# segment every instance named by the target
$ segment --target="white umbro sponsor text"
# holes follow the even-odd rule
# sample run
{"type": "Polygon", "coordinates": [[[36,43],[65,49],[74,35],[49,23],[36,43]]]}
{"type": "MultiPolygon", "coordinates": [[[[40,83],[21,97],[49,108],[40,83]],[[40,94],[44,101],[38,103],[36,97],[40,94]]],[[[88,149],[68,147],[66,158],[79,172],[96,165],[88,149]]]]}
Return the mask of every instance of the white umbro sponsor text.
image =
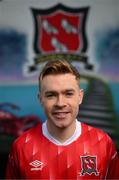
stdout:
{"type": "Polygon", "coordinates": [[[43,163],[41,161],[37,160],[33,161],[29,163],[32,167],[31,166],[31,171],[36,170],[37,171],[38,170],[42,170],[43,166],[43,163]]]}

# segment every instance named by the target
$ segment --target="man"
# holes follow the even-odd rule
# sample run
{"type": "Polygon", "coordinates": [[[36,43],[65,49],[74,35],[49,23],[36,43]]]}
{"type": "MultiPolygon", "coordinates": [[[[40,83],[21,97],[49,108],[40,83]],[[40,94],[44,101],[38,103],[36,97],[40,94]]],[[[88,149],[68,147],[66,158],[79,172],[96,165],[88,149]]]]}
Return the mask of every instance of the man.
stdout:
{"type": "Polygon", "coordinates": [[[44,108],[45,114],[46,112],[47,120],[43,124],[31,129],[27,131],[16,140],[13,144],[12,150],[10,154],[7,169],[6,177],[10,179],[49,179],[53,180],[58,179],[112,179],[119,178],[119,172],[118,158],[117,153],[110,137],[101,130],[92,127],[85,124],[79,122],[76,118],[79,110],[79,106],[82,102],[83,96],[83,90],[79,87],[80,76],[77,70],[70,64],[64,60],[57,60],[55,61],[51,61],[46,64],[41,73],[39,79],[40,88],[39,99],[44,108]]]}

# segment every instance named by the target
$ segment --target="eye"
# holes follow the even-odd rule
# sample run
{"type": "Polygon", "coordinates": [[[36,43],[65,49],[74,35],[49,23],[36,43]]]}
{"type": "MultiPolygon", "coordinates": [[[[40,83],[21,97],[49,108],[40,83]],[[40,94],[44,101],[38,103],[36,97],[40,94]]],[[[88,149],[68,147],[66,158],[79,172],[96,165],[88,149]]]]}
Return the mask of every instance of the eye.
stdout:
{"type": "Polygon", "coordinates": [[[52,94],[47,94],[46,97],[49,98],[55,96],[52,94]]]}
{"type": "Polygon", "coordinates": [[[72,92],[66,92],[66,96],[70,97],[74,95],[74,92],[70,91],[72,92]]]}
{"type": "Polygon", "coordinates": [[[50,99],[55,97],[57,95],[54,93],[46,93],[45,96],[46,98],[50,99]]]}

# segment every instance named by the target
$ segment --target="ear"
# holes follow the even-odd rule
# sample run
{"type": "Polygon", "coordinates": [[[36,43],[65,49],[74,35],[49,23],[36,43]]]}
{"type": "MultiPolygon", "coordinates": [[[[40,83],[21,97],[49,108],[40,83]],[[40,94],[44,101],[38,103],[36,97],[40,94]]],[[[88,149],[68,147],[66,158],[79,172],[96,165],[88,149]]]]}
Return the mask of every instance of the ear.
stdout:
{"type": "Polygon", "coordinates": [[[80,89],[79,92],[79,106],[82,102],[84,94],[84,90],[82,89],[80,89]]]}

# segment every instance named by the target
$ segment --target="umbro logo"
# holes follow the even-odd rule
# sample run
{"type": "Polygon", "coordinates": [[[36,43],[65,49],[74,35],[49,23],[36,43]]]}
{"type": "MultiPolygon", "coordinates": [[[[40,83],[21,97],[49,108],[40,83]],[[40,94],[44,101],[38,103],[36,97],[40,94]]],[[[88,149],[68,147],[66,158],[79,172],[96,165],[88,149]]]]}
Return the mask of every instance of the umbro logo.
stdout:
{"type": "Polygon", "coordinates": [[[37,160],[36,160],[34,161],[33,161],[29,163],[31,166],[31,171],[36,170],[37,171],[38,170],[42,170],[43,166],[43,163],[41,161],[37,160]]]}

